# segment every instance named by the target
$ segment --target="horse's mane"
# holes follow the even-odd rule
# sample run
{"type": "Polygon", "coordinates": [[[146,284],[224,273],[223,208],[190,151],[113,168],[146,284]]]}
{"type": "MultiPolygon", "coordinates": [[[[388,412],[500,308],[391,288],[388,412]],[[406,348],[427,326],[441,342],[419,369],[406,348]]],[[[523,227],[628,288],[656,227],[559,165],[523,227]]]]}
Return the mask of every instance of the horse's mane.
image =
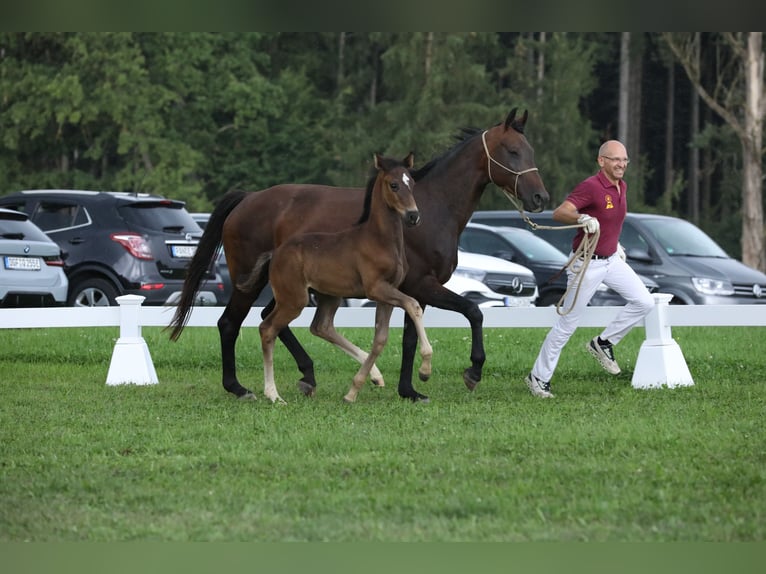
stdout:
{"type": "Polygon", "coordinates": [[[373,167],[371,170],[371,174],[367,182],[364,200],[363,211],[360,217],[356,223],[358,225],[363,223],[369,219],[371,207],[372,195],[377,177],[378,171],[373,167]]]}
{"type": "MultiPolygon", "coordinates": [[[[475,127],[462,127],[454,137],[457,141],[453,146],[438,156],[432,159],[420,168],[411,171],[411,174],[416,182],[424,177],[438,164],[447,158],[457,153],[474,138],[479,136],[483,130],[475,127]]],[[[512,122],[506,124],[506,128],[510,127],[521,134],[524,134],[524,123],[515,118],[512,122]]]]}

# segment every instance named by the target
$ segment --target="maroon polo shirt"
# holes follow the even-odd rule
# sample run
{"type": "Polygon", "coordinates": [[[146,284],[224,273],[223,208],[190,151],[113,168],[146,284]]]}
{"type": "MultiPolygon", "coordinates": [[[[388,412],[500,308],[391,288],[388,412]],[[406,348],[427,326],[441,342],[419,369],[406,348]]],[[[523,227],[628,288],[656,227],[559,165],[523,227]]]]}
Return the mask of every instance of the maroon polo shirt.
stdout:
{"type": "MultiPolygon", "coordinates": [[[[627,211],[627,205],[626,194],[627,186],[623,179],[619,181],[619,189],[607,179],[603,172],[598,173],[584,180],[573,189],[566,199],[576,207],[579,213],[589,215],[597,219],[600,225],[600,237],[594,253],[603,256],[610,256],[616,252],[622,227],[627,211]]],[[[573,252],[578,248],[584,235],[584,230],[579,228],[573,240],[573,252]]]]}

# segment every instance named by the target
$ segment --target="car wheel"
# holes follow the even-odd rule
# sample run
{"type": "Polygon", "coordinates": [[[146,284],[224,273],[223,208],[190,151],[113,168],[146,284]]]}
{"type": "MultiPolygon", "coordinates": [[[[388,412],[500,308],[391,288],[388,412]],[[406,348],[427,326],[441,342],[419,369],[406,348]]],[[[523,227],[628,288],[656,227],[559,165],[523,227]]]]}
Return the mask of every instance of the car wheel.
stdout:
{"type": "Polygon", "coordinates": [[[77,283],[71,291],[68,301],[68,306],[82,307],[113,306],[117,304],[116,299],[118,295],[117,291],[111,283],[106,280],[98,278],[87,278],[77,283]]]}

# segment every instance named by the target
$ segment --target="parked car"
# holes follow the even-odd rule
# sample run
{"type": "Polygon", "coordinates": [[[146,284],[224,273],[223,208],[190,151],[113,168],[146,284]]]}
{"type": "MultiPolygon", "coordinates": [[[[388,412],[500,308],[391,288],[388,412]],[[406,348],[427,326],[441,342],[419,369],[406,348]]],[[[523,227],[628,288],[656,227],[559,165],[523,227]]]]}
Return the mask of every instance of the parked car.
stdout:
{"type": "MultiPolygon", "coordinates": [[[[523,266],[494,257],[458,250],[458,266],[444,286],[453,291],[473,301],[480,307],[532,307],[537,297],[537,288],[534,274],[523,266]]],[[[374,306],[374,302],[367,299],[349,299],[346,303],[350,306],[374,306]]]]}
{"type": "Polygon", "coordinates": [[[43,307],[64,305],[66,301],[68,282],[64,269],[59,246],[29,220],[28,215],[19,211],[0,208],[0,257],[2,261],[0,268],[0,307],[43,307]]]}
{"type": "Polygon", "coordinates": [[[471,278],[482,282],[492,291],[508,298],[504,306],[525,307],[533,306],[538,296],[537,283],[533,272],[524,266],[495,257],[463,250],[458,248],[458,265],[452,274],[471,278]]]}
{"type": "MultiPolygon", "coordinates": [[[[754,269],[731,257],[711,238],[694,224],[676,217],[652,214],[628,213],[619,239],[627,254],[627,261],[636,272],[655,281],[660,292],[672,294],[671,304],[766,304],[766,274],[754,269]]],[[[471,221],[497,226],[528,227],[518,211],[476,211],[471,221]]],[[[568,253],[571,249],[571,240],[576,230],[539,230],[534,232],[568,253]]],[[[533,222],[544,225],[560,225],[552,219],[552,210],[528,215],[533,222]]]]}
{"type": "MultiPolygon", "coordinates": [[[[538,285],[539,296],[535,303],[538,307],[556,305],[567,288],[567,274],[563,270],[569,258],[553,245],[528,230],[512,227],[496,227],[475,223],[469,223],[461,234],[458,245],[465,250],[494,256],[523,265],[533,271],[538,285]]],[[[590,302],[592,306],[622,305],[626,302],[619,294],[602,284],[590,302]]],[[[645,277],[645,281],[650,292],[657,289],[657,283],[645,277]]]]}
{"type": "MultiPolygon", "coordinates": [[[[173,305],[178,301],[189,261],[195,252],[202,231],[186,210],[183,202],[149,194],[117,192],[66,190],[27,190],[0,197],[0,206],[22,211],[59,246],[63,253],[69,285],[67,300],[68,306],[104,306],[116,304],[116,297],[127,294],[143,295],[147,305],[173,305]]],[[[213,263],[195,302],[200,305],[215,305],[223,295],[223,285],[213,263]]]]}
{"type": "MultiPolygon", "coordinates": [[[[483,282],[458,274],[453,274],[444,286],[452,291],[469,299],[476,303],[480,308],[493,307],[499,307],[512,306],[515,302],[522,306],[527,306],[527,300],[523,298],[512,298],[492,291],[483,282]]],[[[351,307],[374,307],[376,302],[363,298],[361,299],[347,299],[346,304],[351,307]]]]}

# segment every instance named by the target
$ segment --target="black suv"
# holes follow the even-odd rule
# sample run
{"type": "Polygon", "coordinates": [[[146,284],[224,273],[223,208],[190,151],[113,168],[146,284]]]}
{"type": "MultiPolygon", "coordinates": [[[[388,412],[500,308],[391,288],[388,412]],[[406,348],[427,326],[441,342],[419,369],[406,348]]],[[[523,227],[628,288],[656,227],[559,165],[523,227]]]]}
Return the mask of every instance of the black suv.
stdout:
{"type": "MultiPolygon", "coordinates": [[[[183,202],[154,195],[116,192],[65,190],[28,190],[0,197],[0,205],[28,213],[31,220],[59,245],[64,256],[65,269],[69,282],[67,306],[99,306],[116,305],[116,297],[127,294],[142,295],[147,305],[173,305],[178,301],[189,262],[195,251],[202,231],[186,210],[183,202]]],[[[223,296],[223,285],[214,262],[196,300],[199,305],[216,305],[223,296]]]]}

